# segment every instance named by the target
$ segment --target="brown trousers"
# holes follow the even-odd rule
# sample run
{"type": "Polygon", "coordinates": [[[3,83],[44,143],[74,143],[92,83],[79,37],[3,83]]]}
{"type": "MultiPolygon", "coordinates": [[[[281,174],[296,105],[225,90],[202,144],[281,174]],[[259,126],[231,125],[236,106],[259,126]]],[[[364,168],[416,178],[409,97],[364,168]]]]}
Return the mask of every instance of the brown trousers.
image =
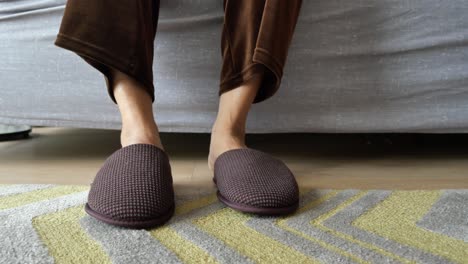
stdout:
{"type": "MultiPolygon", "coordinates": [[[[153,67],[154,38],[156,34],[159,11],[159,0],[68,0],[55,45],[73,51],[98,70],[104,74],[108,92],[112,100],[117,103],[113,94],[111,68],[116,69],[132,77],[142,83],[154,102],[153,67]]],[[[227,91],[238,87],[250,79],[259,75],[263,76],[262,83],[254,101],[256,103],[271,97],[279,88],[288,51],[301,6],[302,0],[224,0],[224,20],[221,40],[222,64],[219,95],[227,91]]]]}

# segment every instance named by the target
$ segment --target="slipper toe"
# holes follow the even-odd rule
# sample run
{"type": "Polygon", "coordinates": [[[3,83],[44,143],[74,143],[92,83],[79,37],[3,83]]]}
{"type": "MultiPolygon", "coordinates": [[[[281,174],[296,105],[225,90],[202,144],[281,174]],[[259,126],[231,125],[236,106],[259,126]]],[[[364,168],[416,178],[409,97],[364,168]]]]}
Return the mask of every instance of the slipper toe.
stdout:
{"type": "Polygon", "coordinates": [[[287,166],[281,161],[264,152],[248,148],[230,150],[220,155],[215,162],[214,169],[214,178],[218,191],[218,198],[229,207],[243,212],[267,215],[278,215],[291,213],[297,209],[299,201],[299,188],[294,176],[287,166]]]}
{"type": "Polygon", "coordinates": [[[174,207],[174,198],[173,181],[168,157],[162,149],[150,144],[132,144],[118,150],[108,157],[96,176],[91,186],[85,210],[90,215],[106,223],[124,227],[139,228],[146,228],[160,225],[167,221],[173,215],[174,207]]]}

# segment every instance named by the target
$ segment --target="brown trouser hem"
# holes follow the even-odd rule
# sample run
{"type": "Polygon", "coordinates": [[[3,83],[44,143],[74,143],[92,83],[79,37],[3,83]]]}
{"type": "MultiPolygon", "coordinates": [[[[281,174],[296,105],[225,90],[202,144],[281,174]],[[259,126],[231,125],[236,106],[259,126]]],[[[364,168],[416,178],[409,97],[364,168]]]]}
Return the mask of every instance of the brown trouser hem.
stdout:
{"type": "Polygon", "coordinates": [[[219,96],[226,92],[234,89],[245,84],[251,80],[258,77],[263,78],[253,103],[258,103],[266,100],[273,96],[279,89],[282,77],[282,66],[265,50],[260,48],[256,48],[251,64],[238,73],[226,78],[226,80],[222,80],[220,84],[219,96]]]}
{"type": "Polygon", "coordinates": [[[132,70],[128,67],[128,63],[109,53],[104,49],[97,46],[66,35],[62,33],[59,33],[54,43],[57,46],[74,52],[81,57],[92,66],[98,70],[104,75],[108,94],[113,102],[117,104],[113,91],[113,80],[111,72],[111,68],[122,72],[130,76],[142,84],[151,97],[153,103],[155,99],[154,92],[154,86],[153,82],[140,77],[134,74],[132,70]]]}

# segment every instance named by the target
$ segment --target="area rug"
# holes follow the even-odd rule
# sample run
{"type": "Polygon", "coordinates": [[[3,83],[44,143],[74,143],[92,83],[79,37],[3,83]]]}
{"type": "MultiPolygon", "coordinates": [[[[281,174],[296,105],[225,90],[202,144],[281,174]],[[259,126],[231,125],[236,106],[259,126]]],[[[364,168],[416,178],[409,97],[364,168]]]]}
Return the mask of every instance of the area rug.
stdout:
{"type": "Polygon", "coordinates": [[[301,190],[301,202],[299,212],[287,217],[259,217],[235,212],[218,202],[214,193],[177,197],[175,217],[165,226],[150,230],[132,230],[106,225],[88,216],[83,209],[89,186],[25,185],[0,185],[0,263],[222,263],[468,263],[468,190],[404,191],[370,190],[301,190]]]}

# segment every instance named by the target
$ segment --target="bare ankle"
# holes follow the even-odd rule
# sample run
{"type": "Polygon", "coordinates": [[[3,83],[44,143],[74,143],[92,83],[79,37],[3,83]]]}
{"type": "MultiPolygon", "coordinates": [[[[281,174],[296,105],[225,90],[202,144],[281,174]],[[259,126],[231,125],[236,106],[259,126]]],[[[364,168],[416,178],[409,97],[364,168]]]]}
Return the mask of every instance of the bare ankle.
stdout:
{"type": "Polygon", "coordinates": [[[225,135],[238,138],[243,140],[245,136],[245,125],[238,125],[224,124],[218,121],[214,123],[214,125],[211,132],[212,136],[225,135]]]}
{"type": "Polygon", "coordinates": [[[134,125],[126,124],[122,126],[121,137],[121,143],[122,147],[132,144],[151,144],[156,146],[164,150],[162,143],[160,139],[159,132],[156,125],[143,125],[145,126],[138,125],[134,125]]]}
{"type": "Polygon", "coordinates": [[[214,163],[218,156],[227,151],[233,149],[245,148],[245,136],[244,129],[240,129],[230,126],[218,126],[215,124],[212,129],[209,155],[208,160],[208,167],[213,171],[214,163]]]}

